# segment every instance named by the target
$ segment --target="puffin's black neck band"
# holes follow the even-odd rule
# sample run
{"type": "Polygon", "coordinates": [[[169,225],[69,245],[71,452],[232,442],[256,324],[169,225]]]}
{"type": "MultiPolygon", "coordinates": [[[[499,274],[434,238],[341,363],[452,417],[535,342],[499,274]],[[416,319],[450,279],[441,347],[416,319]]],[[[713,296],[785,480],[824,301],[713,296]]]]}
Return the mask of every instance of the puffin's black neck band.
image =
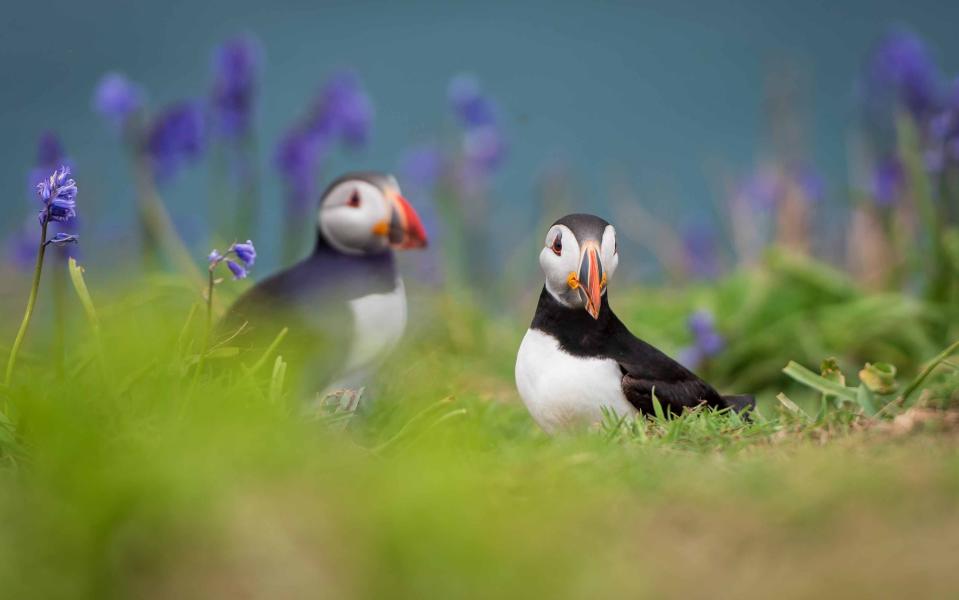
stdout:
{"type": "Polygon", "coordinates": [[[552,296],[544,285],[530,328],[542,331],[557,339],[562,349],[571,354],[586,356],[604,355],[605,340],[619,321],[609,306],[607,294],[602,295],[601,306],[598,319],[594,319],[584,308],[572,308],[565,306],[552,296]]]}

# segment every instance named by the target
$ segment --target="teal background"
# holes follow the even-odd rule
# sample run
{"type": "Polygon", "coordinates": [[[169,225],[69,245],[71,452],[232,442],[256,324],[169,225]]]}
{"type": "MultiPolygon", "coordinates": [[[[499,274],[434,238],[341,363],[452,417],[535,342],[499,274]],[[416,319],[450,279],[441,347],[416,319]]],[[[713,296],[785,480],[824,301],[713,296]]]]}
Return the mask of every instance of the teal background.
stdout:
{"type": "MultiPolygon", "coordinates": [[[[510,147],[509,160],[497,178],[492,202],[505,239],[518,240],[537,220],[533,199],[536,177],[551,165],[566,164],[574,178],[576,207],[606,213],[611,177],[620,173],[634,184],[644,202],[664,210],[677,225],[685,214],[709,210],[723,195],[724,180],[746,174],[769,146],[763,107],[765,82],[785,69],[800,73],[805,121],[804,148],[811,162],[828,177],[828,204],[846,203],[846,142],[855,117],[855,76],[871,43],[893,25],[907,25],[925,38],[946,73],[959,71],[959,4],[930,1],[789,2],[481,2],[184,2],[7,2],[0,25],[0,197],[0,234],[18,228],[33,207],[26,196],[26,173],[32,161],[37,136],[46,128],[59,132],[76,164],[81,186],[81,214],[95,217],[101,239],[124,235],[124,225],[132,223],[131,184],[121,150],[107,127],[90,110],[91,91],[103,71],[120,70],[147,88],[152,106],[208,93],[212,47],[232,34],[251,31],[261,39],[267,53],[257,125],[263,150],[265,227],[279,219],[280,186],[269,163],[278,134],[305,110],[322,81],[339,66],[358,69],[377,106],[377,117],[371,145],[363,154],[338,157],[330,170],[363,167],[391,169],[406,146],[452,133],[445,88],[451,76],[464,71],[475,73],[501,107],[510,147]]],[[[206,169],[195,169],[164,192],[187,236],[202,227],[194,218],[208,188],[206,169]]]]}

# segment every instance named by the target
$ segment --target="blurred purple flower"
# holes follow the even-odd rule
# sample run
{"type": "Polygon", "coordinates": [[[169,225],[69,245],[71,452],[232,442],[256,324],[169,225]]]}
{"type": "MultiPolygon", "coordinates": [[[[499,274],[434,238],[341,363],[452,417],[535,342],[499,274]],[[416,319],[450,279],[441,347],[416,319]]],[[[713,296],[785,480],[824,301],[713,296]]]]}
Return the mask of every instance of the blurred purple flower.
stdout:
{"type": "Polygon", "coordinates": [[[866,102],[883,104],[890,97],[901,104],[916,118],[922,118],[928,115],[936,106],[939,100],[939,76],[937,68],[922,40],[915,34],[905,31],[893,31],[884,36],[875,46],[868,60],[866,71],[866,102]]]}
{"type": "Polygon", "coordinates": [[[902,165],[896,157],[886,157],[880,161],[874,171],[870,192],[877,205],[884,207],[893,206],[905,189],[905,175],[902,165]]]}
{"type": "Polygon", "coordinates": [[[756,210],[769,210],[776,206],[782,194],[782,185],[779,177],[774,170],[763,168],[754,173],[740,185],[739,196],[751,207],[756,210]]]}
{"type": "Polygon", "coordinates": [[[76,198],[78,190],[75,181],[70,176],[70,168],[62,166],[45,180],[40,182],[37,186],[37,193],[44,206],[38,216],[42,225],[52,221],[61,222],[68,221],[76,216],[76,198]]]}
{"type": "Polygon", "coordinates": [[[797,168],[793,175],[801,190],[805,199],[812,203],[820,203],[825,197],[825,191],[826,187],[825,182],[820,173],[814,168],[808,165],[804,165],[797,168]]]}
{"type": "Polygon", "coordinates": [[[692,313],[687,320],[687,325],[694,338],[693,344],[681,350],[679,354],[679,361],[689,368],[696,368],[704,361],[718,354],[725,346],[725,340],[718,332],[715,327],[715,320],[713,315],[709,310],[701,309],[692,313]]]}
{"type": "Polygon", "coordinates": [[[469,130],[465,133],[463,142],[464,156],[467,162],[484,171],[491,171],[501,164],[506,152],[506,147],[498,129],[492,126],[484,126],[469,130]]]}
{"type": "Polygon", "coordinates": [[[375,113],[373,102],[363,88],[359,77],[353,71],[340,71],[332,76],[321,91],[320,96],[308,121],[307,129],[319,139],[329,139],[335,137],[344,144],[355,147],[364,145],[369,137],[375,113]]]}
{"type": "Polygon", "coordinates": [[[246,136],[250,130],[256,98],[256,86],[262,62],[262,47],[255,37],[247,35],[230,39],[215,50],[213,60],[214,81],[212,95],[212,103],[217,132],[228,138],[234,138],[246,136]]]}
{"type": "Polygon", "coordinates": [[[71,243],[77,243],[79,235],[62,232],[58,232],[51,238],[47,240],[46,245],[62,246],[71,243]]]}
{"type": "Polygon", "coordinates": [[[291,199],[300,208],[306,206],[313,193],[316,180],[316,170],[326,154],[328,146],[327,141],[302,128],[293,127],[281,140],[277,148],[274,162],[286,185],[291,199]]]}
{"type": "Polygon", "coordinates": [[[211,251],[207,258],[209,263],[209,270],[212,272],[220,263],[225,262],[230,270],[234,275],[234,279],[244,279],[247,275],[247,269],[253,266],[257,253],[251,240],[248,240],[244,243],[234,243],[222,254],[215,249],[211,251]],[[238,264],[237,262],[229,258],[231,255],[237,258],[243,265],[238,264]]]}
{"type": "Polygon", "coordinates": [[[248,274],[247,270],[242,266],[232,260],[228,259],[225,261],[229,269],[233,273],[235,281],[246,278],[248,274]]]}
{"type": "Polygon", "coordinates": [[[123,75],[119,73],[108,73],[102,77],[95,90],[93,97],[93,107],[95,111],[118,127],[124,125],[131,116],[143,107],[143,93],[140,87],[132,83],[123,75]]]}
{"type": "Polygon", "coordinates": [[[248,240],[244,243],[235,243],[232,248],[237,258],[244,263],[246,267],[251,267],[254,265],[257,254],[254,246],[251,240],[248,240]]]}
{"type": "Polygon", "coordinates": [[[185,164],[198,158],[203,152],[205,145],[205,129],[202,109],[195,102],[185,101],[171,106],[158,115],[153,121],[146,142],[146,151],[151,160],[155,176],[159,179],[169,179],[185,164]]]}
{"type": "Polygon", "coordinates": [[[493,104],[482,92],[479,82],[473,75],[461,74],[452,79],[448,88],[448,99],[457,117],[465,128],[471,128],[491,126],[495,124],[495,108],[493,104]]]}
{"type": "Polygon", "coordinates": [[[399,159],[398,171],[404,184],[409,186],[425,194],[436,187],[442,177],[445,166],[445,159],[440,149],[433,143],[409,147],[399,159]]]}
{"type": "Polygon", "coordinates": [[[720,274],[720,266],[718,258],[718,242],[716,228],[706,223],[689,224],[684,228],[682,236],[684,252],[683,261],[686,271],[697,278],[706,279],[712,279],[720,274]]]}

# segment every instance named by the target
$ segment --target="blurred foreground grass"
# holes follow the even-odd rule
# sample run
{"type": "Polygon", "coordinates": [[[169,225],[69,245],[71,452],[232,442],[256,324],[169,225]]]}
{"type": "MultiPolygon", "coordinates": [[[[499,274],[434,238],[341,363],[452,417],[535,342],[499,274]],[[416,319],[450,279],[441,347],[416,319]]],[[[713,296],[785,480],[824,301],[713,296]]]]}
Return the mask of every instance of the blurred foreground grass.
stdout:
{"type": "MultiPolygon", "coordinates": [[[[447,296],[417,298],[410,338],[370,393],[378,402],[345,432],[303,416],[298,405],[271,381],[272,355],[251,375],[236,358],[221,352],[215,372],[193,377],[201,318],[188,319],[197,296],[175,280],[146,280],[134,291],[91,288],[100,318],[99,338],[78,316],[68,329],[63,366],[46,345],[49,333],[40,321],[5,404],[16,427],[16,444],[7,444],[0,488],[0,588],[8,598],[619,597],[630,595],[689,597],[762,597],[948,595],[959,587],[953,559],[959,547],[959,454],[950,413],[915,413],[877,425],[848,407],[816,418],[781,413],[773,397],[784,390],[813,416],[820,396],[791,384],[780,372],[790,358],[811,366],[832,353],[849,369],[866,360],[893,360],[907,378],[955,332],[947,310],[898,295],[866,295],[827,270],[775,255],[760,272],[742,273],[707,289],[613,291],[613,306],[634,331],[672,352],[685,342],[684,315],[699,305],[712,307],[729,342],[728,350],[704,368],[725,391],[761,392],[761,416],[750,425],[728,415],[695,412],[680,419],[620,423],[581,435],[550,439],[537,430],[514,393],[511,367],[528,317],[491,317],[447,296]]],[[[956,401],[956,372],[947,368],[924,385],[923,404],[949,405],[956,401]]]]}

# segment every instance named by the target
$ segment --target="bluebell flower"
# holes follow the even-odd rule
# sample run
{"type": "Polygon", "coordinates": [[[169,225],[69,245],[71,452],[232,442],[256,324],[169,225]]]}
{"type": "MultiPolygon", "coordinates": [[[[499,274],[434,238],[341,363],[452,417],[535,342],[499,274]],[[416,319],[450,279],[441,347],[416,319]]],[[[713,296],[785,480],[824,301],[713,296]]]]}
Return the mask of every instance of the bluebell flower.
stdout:
{"type": "Polygon", "coordinates": [[[257,255],[253,244],[251,240],[248,240],[244,243],[235,243],[232,247],[237,258],[244,263],[246,267],[253,267],[257,255]]]}
{"type": "Polygon", "coordinates": [[[256,86],[262,62],[262,48],[258,40],[252,36],[239,36],[226,42],[215,50],[213,60],[214,81],[212,95],[212,105],[217,131],[225,137],[232,138],[245,136],[250,130],[256,96],[256,86]]]}
{"type": "Polygon", "coordinates": [[[422,192],[427,192],[435,187],[439,182],[446,167],[444,157],[440,149],[434,144],[423,144],[406,149],[399,160],[398,170],[402,177],[403,184],[422,192]]]}
{"type": "Polygon", "coordinates": [[[905,189],[905,173],[903,167],[898,159],[894,157],[886,157],[879,162],[874,171],[870,190],[873,198],[877,205],[887,207],[894,205],[905,189]]]}
{"type": "Polygon", "coordinates": [[[893,31],[884,36],[874,48],[868,60],[866,76],[866,101],[873,104],[885,102],[889,96],[903,106],[916,118],[925,117],[935,108],[939,100],[939,74],[937,68],[924,43],[917,35],[906,31],[893,31]]]}
{"type": "Polygon", "coordinates": [[[203,112],[197,103],[185,101],[175,104],[164,111],[155,118],[151,126],[146,142],[146,151],[151,160],[155,175],[160,179],[166,179],[174,175],[179,168],[200,156],[205,148],[205,132],[203,112]]]}
{"type": "Polygon", "coordinates": [[[351,71],[340,71],[332,76],[321,91],[320,96],[308,121],[307,128],[311,134],[321,139],[335,137],[344,144],[355,147],[364,145],[369,137],[375,113],[371,98],[364,90],[357,74],[351,71]]]}
{"type": "Polygon", "coordinates": [[[464,127],[471,128],[491,126],[495,124],[495,108],[491,100],[482,93],[479,82],[473,75],[461,74],[451,80],[448,90],[448,99],[456,116],[464,127]]]}
{"type": "Polygon", "coordinates": [[[283,136],[277,148],[274,160],[277,169],[280,173],[292,197],[299,207],[305,206],[308,200],[312,197],[316,179],[316,173],[319,163],[323,160],[328,148],[327,140],[313,134],[309,131],[299,127],[294,127],[283,136]]]}
{"type": "Polygon", "coordinates": [[[222,254],[214,248],[207,257],[211,273],[220,263],[225,262],[237,280],[247,277],[247,269],[253,266],[257,255],[255,248],[251,240],[248,240],[244,243],[234,243],[222,254]],[[231,260],[230,255],[239,260],[243,265],[231,260]]]}
{"type": "Polygon", "coordinates": [[[123,126],[129,118],[143,107],[144,97],[140,87],[132,83],[124,76],[118,73],[108,73],[102,77],[95,90],[93,97],[93,107],[96,112],[117,126],[123,126]]]}
{"type": "Polygon", "coordinates": [[[795,169],[793,176],[803,193],[803,197],[808,201],[814,203],[819,203],[825,198],[826,186],[825,182],[820,173],[814,168],[808,165],[803,165],[795,169]]]}
{"type": "Polygon", "coordinates": [[[719,276],[720,270],[717,233],[715,226],[700,222],[687,225],[682,232],[684,266],[687,272],[696,278],[709,279],[719,276]]]}
{"type": "Polygon", "coordinates": [[[692,312],[687,321],[687,325],[693,336],[693,344],[681,350],[678,356],[680,362],[689,368],[696,368],[704,361],[718,354],[725,346],[725,340],[716,329],[714,317],[710,311],[703,309],[692,312]]]}
{"type": "Polygon", "coordinates": [[[47,240],[46,245],[63,246],[70,243],[78,243],[79,235],[62,232],[58,232],[51,238],[47,240]]]}
{"type": "Polygon", "coordinates": [[[242,266],[232,260],[228,259],[227,258],[226,263],[229,269],[233,274],[235,280],[243,279],[247,277],[247,270],[242,266]]]}
{"type": "Polygon", "coordinates": [[[763,168],[754,173],[740,185],[740,195],[752,209],[763,211],[770,210],[776,206],[782,196],[783,190],[782,183],[778,175],[774,170],[763,168]]]}
{"type": "Polygon", "coordinates": [[[62,166],[45,180],[40,182],[37,186],[37,193],[44,206],[38,216],[42,225],[51,221],[64,222],[76,217],[76,198],[78,190],[75,181],[70,176],[70,168],[62,166]]]}

